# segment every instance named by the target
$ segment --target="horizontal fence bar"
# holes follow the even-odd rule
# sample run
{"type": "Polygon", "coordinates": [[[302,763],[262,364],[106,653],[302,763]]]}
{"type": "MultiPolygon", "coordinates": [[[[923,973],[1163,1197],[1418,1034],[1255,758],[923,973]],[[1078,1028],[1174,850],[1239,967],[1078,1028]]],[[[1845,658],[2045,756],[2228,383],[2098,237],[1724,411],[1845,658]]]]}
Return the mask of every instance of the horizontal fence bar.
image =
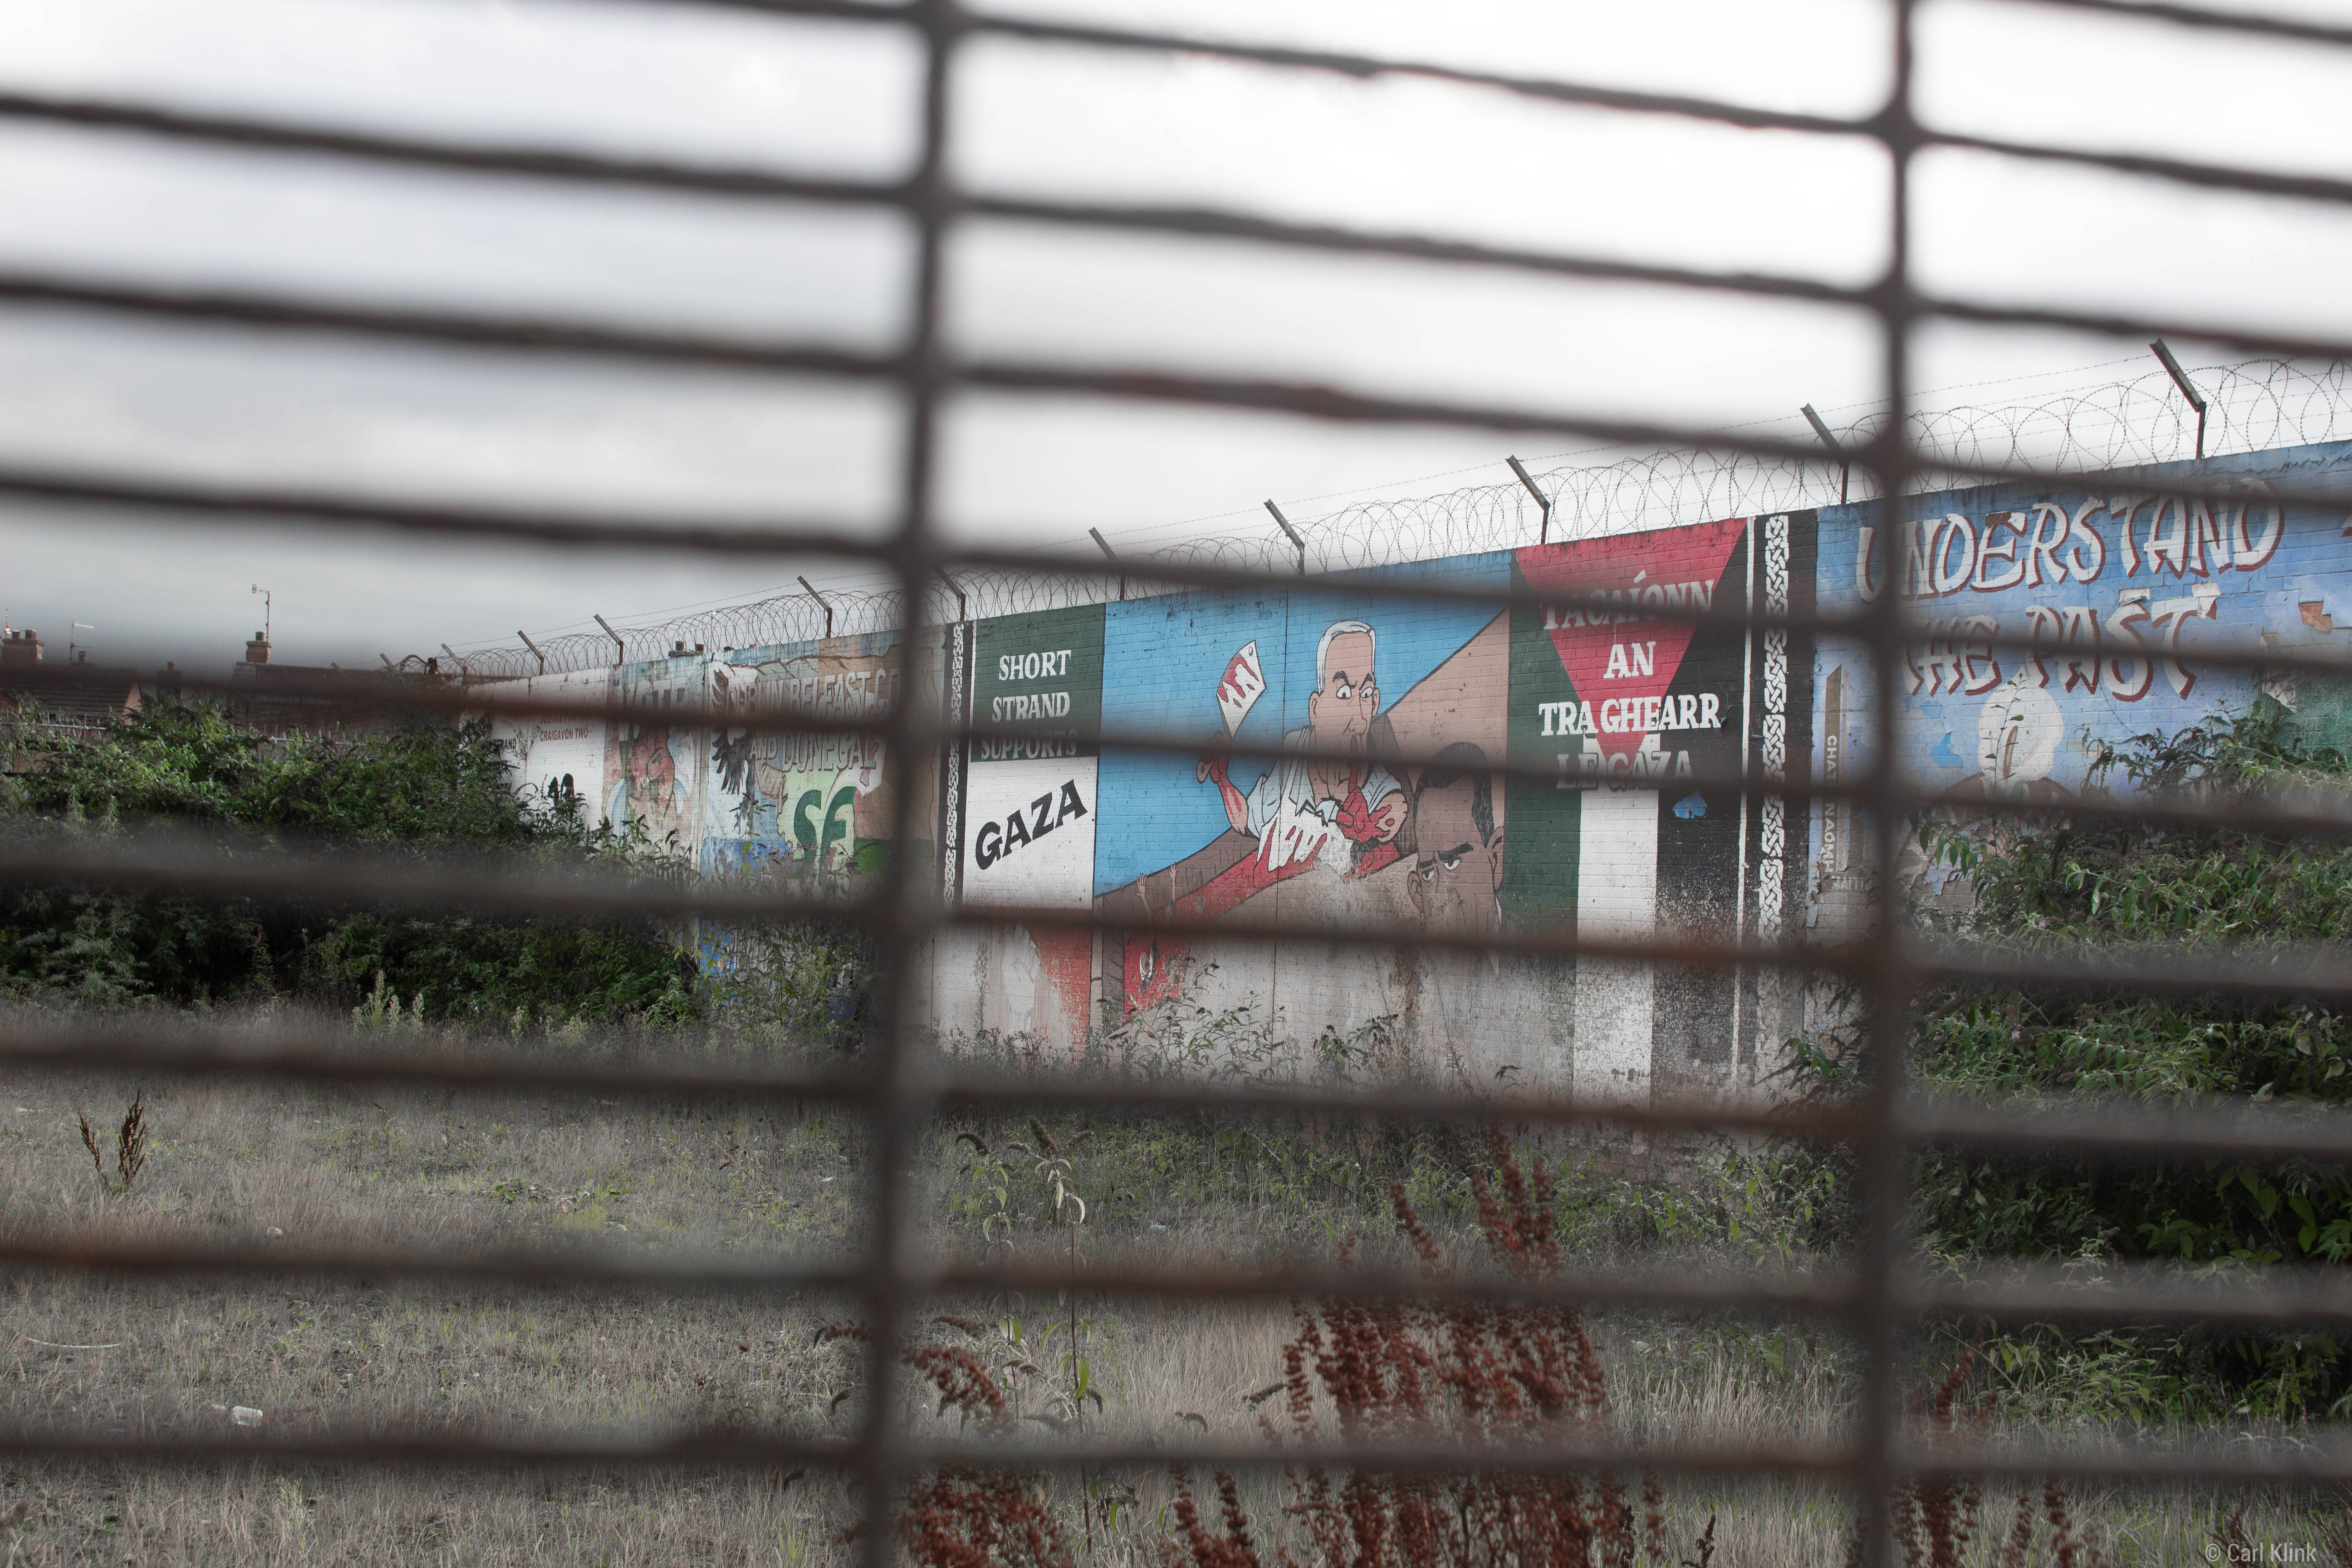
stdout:
{"type": "Polygon", "coordinates": [[[2341,1331],[2352,1325],[2352,1271],[2338,1268],[2271,1266],[2208,1273],[2209,1265],[2164,1266],[2100,1263],[2067,1265],[1981,1264],[1956,1267],[1948,1275],[1918,1278],[1896,1292],[1901,1310],[1926,1317],[2076,1325],[2200,1326],[2255,1331],[2316,1330],[2341,1331]]]}
{"type": "MultiPolygon", "coordinates": [[[[412,856],[248,854],[175,834],[126,837],[79,837],[49,845],[0,848],[0,883],[170,889],[204,896],[318,899],[426,909],[455,905],[509,912],[594,917],[723,917],[751,921],[873,918],[875,907],[729,886],[520,867],[486,869],[476,854],[461,864],[421,864],[412,856]]],[[[1852,945],[1672,938],[1624,939],[1541,929],[1475,934],[1364,922],[1212,919],[1169,911],[1140,918],[1061,907],[963,903],[931,917],[938,925],[960,929],[1039,928],[1184,935],[1238,943],[1266,942],[1559,958],[1579,955],[1715,968],[1772,966],[1871,981],[1881,959],[1852,945]]],[[[1986,944],[1918,945],[1907,962],[1925,976],[2047,986],[2133,987],[2169,994],[2209,993],[2268,996],[2352,996],[2352,951],[2317,942],[2247,946],[2153,944],[2131,947],[2023,952],[1986,944]]]]}
{"type": "Polygon", "coordinates": [[[457,1050],[403,1038],[395,1049],[368,1050],[366,1039],[349,1029],[285,1026],[243,1030],[204,1030],[152,1023],[131,1026],[84,1021],[30,1023],[0,1016],[0,1067],[59,1073],[102,1072],[153,1073],[215,1079],[493,1092],[505,1090],[674,1099],[716,1099],[803,1104],[855,1104],[870,1093],[870,1085],[854,1074],[793,1068],[767,1070],[696,1067],[667,1054],[589,1061],[484,1049],[457,1050]]]}
{"type": "Polygon", "coordinates": [[[2070,1096],[2032,1095],[1906,1097],[1896,1122],[1906,1142],[1986,1154],[2116,1163],[2179,1158],[2242,1161],[2273,1166],[2300,1162],[2352,1164],[2352,1112],[2293,1102],[2200,1101],[2168,1103],[2116,1094],[2070,1096]]]}
{"type": "MultiPolygon", "coordinates": [[[[0,1021],[0,1066],[62,1072],[152,1072],[210,1078],[493,1091],[510,1090],[855,1105],[868,1087],[855,1072],[693,1066],[665,1053],[587,1061],[486,1049],[457,1050],[403,1042],[397,1054],[368,1050],[348,1029],[284,1026],[234,1030],[34,1017],[0,1021]]],[[[1297,1084],[1238,1084],[1202,1079],[1141,1079],[1112,1073],[1006,1077],[944,1055],[929,1064],[917,1082],[922,1097],[943,1111],[1035,1110],[1369,1118],[1509,1126],[1601,1126],[1643,1133],[1717,1132],[1800,1141],[1844,1141],[1858,1131],[1857,1111],[1839,1104],[1765,1106],[1702,1098],[1630,1103],[1528,1087],[1471,1092],[1430,1087],[1397,1089],[1297,1084]]],[[[2290,1102],[2159,1104],[2122,1097],[1912,1097],[1900,1109],[1897,1126],[1906,1142],[2001,1155],[2105,1162],[2181,1159],[2352,1163],[2352,1114],[2290,1102]]]]}
{"type": "Polygon", "coordinates": [[[2295,41],[2352,47],[2352,27],[2248,11],[2222,10],[2172,3],[2168,0],[2009,0],[2012,4],[2068,9],[2137,20],[2153,20],[2196,29],[2237,33],[2295,41]]]}
{"type": "Polygon", "coordinates": [[[1659,424],[1554,414],[1509,406],[1380,395],[1308,382],[1222,376],[1160,369],[978,358],[961,364],[953,377],[960,385],[989,391],[1107,396],[1129,400],[1231,408],[1293,416],[1338,424],[1422,424],[1443,427],[1573,437],[1635,446],[1693,446],[1814,463],[1825,461],[1819,444],[1785,438],[1708,433],[1659,424]]]}
{"type": "Polygon", "coordinates": [[[0,269],[0,303],[81,310],[277,331],[315,331],[501,353],[551,353],[714,369],[872,381],[899,377],[906,368],[898,356],[804,342],[614,325],[571,319],[483,314],[327,300],[300,300],[283,294],[241,289],[185,288],[0,269]]]}
{"type": "Polygon", "coordinates": [[[2171,182],[2207,190],[2224,190],[2336,204],[2352,202],[2352,181],[2318,175],[2276,174],[2243,166],[2221,165],[2158,155],[2057,147],[1973,133],[1931,131],[1922,140],[1927,147],[1986,153],[2023,161],[2060,163],[2171,182]]]}
{"type": "MultiPolygon", "coordinates": [[[[2155,337],[2195,340],[2279,357],[2339,361],[2352,358],[2352,340],[2297,336],[2248,327],[2053,306],[2048,307],[1923,295],[1915,312],[1918,320],[1938,319],[1990,325],[2044,327],[2140,340],[2155,337]]],[[[1918,466],[1931,469],[1938,466],[1933,459],[1921,458],[1918,466]]]]}
{"type": "Polygon", "coordinates": [[[0,119],[130,133],[225,148],[318,156],[433,171],[518,177],[564,184],[583,184],[704,195],[836,205],[908,206],[915,197],[906,182],[800,174],[764,166],[722,166],[571,151],[559,147],[456,142],[411,133],[391,134],[98,98],[38,93],[17,89],[0,90],[0,119]]]}
{"type": "MultiPolygon", "coordinates": [[[[820,1471],[854,1467],[858,1451],[844,1439],[718,1426],[675,1430],[603,1429],[545,1437],[471,1428],[331,1428],[317,1432],[125,1433],[17,1424],[0,1426],[0,1457],[183,1467],[262,1464],[292,1470],[328,1466],[502,1472],[584,1469],[820,1471]]],[[[907,1464],[918,1471],[939,1469],[1189,1473],[1197,1485],[1214,1474],[1313,1467],[1401,1476],[1653,1474],[1681,1479],[1780,1479],[1849,1486],[1860,1463],[1848,1450],[1787,1442],[1756,1445],[1659,1443],[1564,1436],[1540,1446],[1433,1447],[1425,1445],[1111,1440],[1084,1446],[908,1439],[901,1445],[907,1464]]],[[[2334,1439],[2306,1437],[2208,1446],[2036,1445],[2021,1438],[1979,1447],[1913,1441],[1888,1460],[1900,1477],[2129,1482],[2189,1481],[2332,1485],[2352,1482],[2352,1448],[2334,1439]]]]}
{"type": "Polygon", "coordinates": [[[2136,945],[2126,951],[2085,942],[2029,952],[1986,944],[1916,944],[1908,962],[1922,977],[1989,982],[2011,988],[2110,988],[2174,996],[2207,994],[2244,997],[2352,998],[2352,947],[2308,942],[2273,944],[2136,945]]]}
{"type": "MultiPolygon", "coordinates": [[[[1851,1485],[1864,1462],[1849,1449],[1784,1439],[1739,1446],[1640,1440],[1604,1430],[1577,1437],[1564,1433],[1522,1445],[1464,1445],[1450,1448],[1399,1442],[1296,1445],[1177,1439],[992,1448],[971,1443],[915,1442],[909,1449],[924,1466],[1065,1470],[1076,1468],[1189,1472],[1196,1484],[1213,1473],[1300,1468],[1440,1478],[1472,1474],[1535,1479],[1601,1473],[1723,1479],[1773,1478],[1841,1487],[1851,1485]]],[[[1948,1443],[1899,1442],[1885,1458],[1898,1481],[1930,1476],[1984,1476],[2091,1480],[2339,1481],[2352,1479],[2352,1445],[2291,1437],[2166,1450],[2121,1443],[1968,1447],[1948,1443]]]]}
{"type": "Polygon", "coordinates": [[[2352,1483],[2352,1450],[2333,1435],[2306,1434],[2268,1438],[2246,1438],[2231,1445],[2184,1445],[2174,1449],[2145,1440],[2113,1441],[2102,1444],[2038,1445],[2021,1437],[1972,1450],[1945,1444],[1914,1444],[1895,1461],[1907,1474],[1922,1478],[1999,1478],[2032,1486],[2046,1480],[2131,1484],[2205,1482],[2240,1488],[2260,1485],[2340,1488],[2352,1483]]]}
{"type": "MultiPolygon", "coordinates": [[[[310,899],[427,910],[459,906],[499,912],[575,917],[723,918],[759,922],[828,919],[880,921],[887,912],[871,900],[845,902],[730,885],[546,869],[527,865],[485,868],[478,853],[435,865],[388,856],[376,860],[351,851],[298,857],[280,852],[252,855],[169,835],[146,835],[130,842],[90,836],[31,847],[0,847],[0,883],[154,889],[207,897],[252,897],[292,901],[310,899]]],[[[1871,961],[1854,951],[1801,943],[1579,936],[1571,931],[1505,931],[1483,936],[1440,929],[1402,930],[1393,924],[1214,919],[1171,911],[1134,918],[1060,907],[965,903],[934,915],[890,917],[957,929],[1045,928],[1183,935],[1230,942],[1276,942],[1545,958],[1581,955],[1722,968],[1760,965],[1863,976],[1871,961]]]]}
{"type": "MultiPolygon", "coordinates": [[[[2298,805],[2290,791],[2266,802],[2255,790],[2220,805],[2198,805],[2157,795],[2103,800],[2082,796],[2062,804],[1964,793],[1904,790],[1901,796],[1918,813],[1946,813],[1958,819],[2144,827],[2226,834],[2234,838],[2270,837],[2339,839],[2352,835],[2352,795],[2334,807],[2298,805]]],[[[1804,796],[1806,790],[1790,792],[1792,799],[1804,796]]]]}
{"type": "MultiPolygon", "coordinates": [[[[1849,1449],[1783,1439],[1737,1446],[1637,1440],[1604,1431],[1578,1438],[1563,1434],[1522,1446],[1465,1444],[1450,1449],[1401,1443],[1285,1445],[1192,1441],[1104,1443],[991,1450],[975,1444],[915,1443],[909,1447],[923,1466],[1068,1470],[1075,1468],[1187,1471],[1199,1482],[1207,1474],[1306,1467],[1436,1478],[1473,1474],[1534,1479],[1601,1473],[1723,1479],[1771,1478],[1850,1487],[1864,1462],[1849,1449]]],[[[2205,1479],[2241,1482],[2352,1479],[2352,1448],[2283,1439],[2168,1454],[2117,1444],[2047,1448],[2027,1456],[1988,1447],[1960,1455],[1946,1445],[1898,1445],[1885,1458],[1898,1481],[1922,1476],[1995,1475],[2069,1479],[2205,1479]]]]}
{"type": "Polygon", "coordinates": [[[215,1434],[106,1431],[0,1423],[0,1456],[21,1462],[42,1459],[178,1466],[265,1464],[294,1468],[341,1465],[376,1468],[444,1468],[496,1472],[544,1469],[708,1468],[747,1471],[851,1467],[857,1453],[845,1439],[714,1427],[681,1432],[616,1428],[539,1436],[530,1428],[500,1433],[468,1427],[371,1427],[355,1424],[335,1429],[301,1432],[255,1430],[215,1434]]]}
{"type": "Polygon", "coordinates": [[[1365,80],[1402,75],[1444,84],[1485,89],[1547,103],[1713,122],[1738,129],[1848,136],[1878,136],[1878,121],[1773,110],[1692,96],[1654,93],[1566,80],[1486,71],[1427,61],[1142,31],[1043,18],[967,13],[963,24],[971,34],[1031,43],[1055,44],[1129,53],[1180,55],[1365,80]]]}
{"type": "Polygon", "coordinates": [[[1866,290],[1794,275],[1691,268],[1434,237],[1295,222],[1210,207],[1071,201],[977,192],[963,198],[960,206],[971,217],[1071,227],[1248,242],[1287,248],[1485,268],[1590,281],[1627,283],[1833,305],[1853,305],[1866,300],[1866,290]]]}
{"type": "MultiPolygon", "coordinates": [[[[396,1052],[366,1050],[364,1038],[346,1029],[287,1026],[236,1030],[8,1018],[0,1014],[0,1066],[51,1072],[150,1072],[213,1079],[495,1091],[531,1091],[858,1106],[870,1093],[871,1084],[856,1071],[696,1066],[663,1052],[584,1060],[401,1042],[396,1052]]],[[[1509,1127],[1603,1127],[1640,1133],[1738,1133],[1800,1140],[1843,1140],[1857,1131],[1855,1113],[1844,1107],[1768,1107],[1698,1097],[1633,1101],[1509,1086],[1481,1092],[1429,1086],[1402,1089],[1132,1077],[1113,1071],[1010,1078],[946,1052],[921,1064],[914,1088],[941,1113],[1035,1110],[1390,1119],[1509,1127]]]]}
{"type": "Polygon", "coordinates": [[[603,1246],[519,1247],[507,1243],[437,1247],[359,1242],[316,1247],[295,1242],[190,1241],[133,1232],[109,1235],[103,1228],[0,1228],[0,1267],[135,1279],[324,1278],[371,1282],[394,1279],[484,1283],[546,1289],[653,1289],[706,1294],[769,1294],[783,1291],[849,1297],[864,1287],[871,1265],[858,1260],[746,1259],[741,1249],[693,1255],[670,1250],[631,1252],[603,1246]]]}
{"type": "Polygon", "coordinates": [[[767,523],[641,516],[583,515],[576,510],[531,509],[268,488],[225,487],[184,479],[153,479],[8,463],[0,466],[0,495],[18,500],[150,510],[233,520],[243,525],[315,529],[329,523],[361,523],[395,533],[579,549],[681,552],[728,557],[836,556],[870,563],[887,559],[887,542],[845,521],[817,518],[767,523]]]}
{"type": "Polygon", "coordinates": [[[519,855],[503,867],[478,848],[432,859],[347,848],[296,854],[243,836],[211,845],[193,836],[152,834],[73,837],[44,846],[0,846],[0,885],[73,885],[180,891],[201,897],[247,897],[289,900],[313,899],[428,910],[456,906],[499,912],[586,918],[730,916],[748,920],[862,919],[871,916],[871,905],[689,883],[685,879],[550,868],[519,855]]]}
{"type": "MultiPolygon", "coordinates": [[[[293,1434],[131,1435],[0,1426],[0,1456],[21,1458],[46,1457],[161,1464],[264,1463],[291,1468],[334,1464],[428,1468],[447,1466],[490,1469],[703,1468],[754,1471],[856,1466],[857,1451],[845,1442],[730,1427],[703,1427],[671,1433],[623,1429],[541,1439],[475,1429],[293,1434]]],[[[1021,1440],[992,1444],[905,1438],[897,1445],[909,1469],[1070,1469],[1236,1471],[1302,1465],[1354,1466],[1396,1475],[1444,1474],[1474,1469],[1535,1476],[1640,1470],[1675,1476],[1770,1476],[1836,1481],[1854,1463],[1833,1450],[1779,1444],[1765,1449],[1709,1445],[1645,1445],[1612,1437],[1563,1436],[1543,1446],[1433,1446],[1371,1443],[1298,1445],[1115,1440],[1078,1447],[1021,1440]]]]}
{"type": "MultiPolygon", "coordinates": [[[[1852,1312],[1852,1289],[1842,1279],[1793,1273],[1700,1276],[1685,1268],[1570,1269],[1549,1276],[1463,1273],[1442,1277],[1376,1265],[1282,1263],[1258,1268],[1198,1262],[1166,1265],[1083,1260],[1075,1267],[1049,1259],[901,1267],[899,1288],[909,1300],[951,1299],[971,1294],[1076,1292],[1106,1300],[1278,1304],[1307,1298],[1488,1307],[1633,1307],[1691,1310],[1757,1310],[1841,1318],[1852,1312]]],[[[0,1266],[128,1278],[301,1277],[492,1282],[543,1289],[654,1289],[706,1294],[851,1293],[868,1287],[870,1262],[744,1258],[740,1247],[726,1253],[629,1252],[608,1247],[433,1247],[391,1245],[310,1246],[175,1240],[146,1233],[22,1228],[0,1232],[0,1266]]]]}

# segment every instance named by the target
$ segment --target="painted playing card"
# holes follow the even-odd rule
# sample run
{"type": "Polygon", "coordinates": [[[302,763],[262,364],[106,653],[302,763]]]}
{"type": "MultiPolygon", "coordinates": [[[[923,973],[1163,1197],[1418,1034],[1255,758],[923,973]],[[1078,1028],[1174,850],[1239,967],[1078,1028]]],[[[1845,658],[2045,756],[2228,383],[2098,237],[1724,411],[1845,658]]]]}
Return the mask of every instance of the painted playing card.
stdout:
{"type": "Polygon", "coordinates": [[[1230,660],[1218,685],[1217,699],[1227,734],[1235,736],[1265,687],[1255,640],[1244,645],[1230,660]]]}

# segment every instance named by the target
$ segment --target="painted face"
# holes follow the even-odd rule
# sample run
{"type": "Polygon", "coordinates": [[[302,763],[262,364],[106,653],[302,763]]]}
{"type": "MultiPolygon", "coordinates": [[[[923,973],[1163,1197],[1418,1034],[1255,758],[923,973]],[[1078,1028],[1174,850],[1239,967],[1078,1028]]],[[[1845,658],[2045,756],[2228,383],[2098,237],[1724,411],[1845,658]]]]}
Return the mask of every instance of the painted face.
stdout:
{"type": "Polygon", "coordinates": [[[1414,831],[1417,852],[1408,889],[1419,915],[1432,926],[1449,931],[1488,932],[1498,927],[1503,860],[1503,834],[1482,835],[1475,816],[1476,782],[1465,774],[1445,786],[1423,789],[1416,800],[1414,831]]]}
{"type": "Polygon", "coordinates": [[[632,747],[628,765],[630,776],[650,789],[657,789],[665,801],[675,786],[675,764],[669,747],[667,729],[641,732],[632,747]]]}
{"type": "Polygon", "coordinates": [[[1366,633],[1348,632],[1331,639],[1317,689],[1308,696],[1308,727],[1312,742],[1318,747],[1360,752],[1365,747],[1370,727],[1379,710],[1379,692],[1372,675],[1373,638],[1366,633]]]}
{"type": "Polygon", "coordinates": [[[1980,773],[1990,789],[2012,793],[2049,776],[2065,728],[2058,704],[2047,691],[2027,682],[2024,669],[1989,697],[1979,719],[1980,773]]]}

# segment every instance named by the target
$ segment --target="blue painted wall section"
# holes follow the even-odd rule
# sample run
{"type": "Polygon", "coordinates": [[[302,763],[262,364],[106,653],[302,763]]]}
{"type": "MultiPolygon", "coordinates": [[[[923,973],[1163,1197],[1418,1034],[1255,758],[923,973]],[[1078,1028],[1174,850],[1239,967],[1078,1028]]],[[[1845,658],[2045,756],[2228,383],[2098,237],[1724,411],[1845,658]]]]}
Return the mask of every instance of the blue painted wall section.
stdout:
{"type": "MultiPolygon", "coordinates": [[[[1931,632],[1906,664],[1894,757],[1906,776],[1926,786],[1965,795],[2051,802],[2129,790],[2120,773],[2094,769],[2098,746],[2151,731],[2175,731],[2218,711],[2246,711],[2264,696],[2283,702],[2319,739],[2336,741],[2345,722],[2340,690],[2199,664],[2198,648],[2343,647],[2352,611],[2347,505],[2352,503],[2352,443],[2334,443],[2117,473],[2091,490],[2004,485],[1911,498],[1891,512],[1874,502],[1822,512],[1820,591],[1823,612],[1852,615],[1895,591],[1931,632]],[[2191,479],[2239,491],[2227,503],[2159,497],[2150,483],[2191,479]],[[2281,505],[2279,489],[2342,493],[2345,503],[2281,505]],[[1984,639],[1997,634],[2034,639],[2031,651],[1993,649],[1984,639]],[[1913,557],[1900,581],[1889,581],[1898,535],[1913,557]]],[[[1816,667],[1815,765],[1828,777],[1859,777],[1874,762],[1869,659],[1852,639],[1826,638],[1816,667]]],[[[1811,848],[1822,907],[1834,909],[1859,890],[1868,830],[1847,807],[1815,812],[1811,848]]]]}

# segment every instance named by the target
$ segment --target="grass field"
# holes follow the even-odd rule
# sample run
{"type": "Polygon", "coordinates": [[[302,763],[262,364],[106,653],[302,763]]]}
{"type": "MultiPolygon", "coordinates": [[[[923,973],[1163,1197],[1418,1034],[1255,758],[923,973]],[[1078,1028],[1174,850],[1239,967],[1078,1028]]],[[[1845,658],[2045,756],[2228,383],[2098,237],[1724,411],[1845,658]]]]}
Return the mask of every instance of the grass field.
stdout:
{"type": "MultiPolygon", "coordinates": [[[[862,1135],[837,1115],[574,1096],[379,1093],[14,1073],[0,1089],[0,1221],[9,1229],[306,1245],[364,1239],[454,1247],[520,1242],[786,1258],[854,1248],[864,1232],[862,1135]],[[140,1093],[151,1131],[144,1166],[125,1190],[113,1179],[112,1127],[140,1093]],[[95,1171],[77,1116],[98,1130],[110,1170],[95,1171]]],[[[858,1418],[859,1346],[816,1331],[851,1310],[839,1301],[379,1280],[127,1280],[0,1271],[0,1369],[9,1425],[113,1432],[235,1432],[241,1406],[282,1436],[372,1422],[498,1431],[726,1426],[843,1433],[858,1418]]],[[[16,1458],[0,1462],[0,1560],[37,1563],[795,1563],[839,1561],[852,1500],[835,1479],[733,1473],[497,1474],[229,1467],[186,1472],[16,1458]]],[[[930,1250],[1105,1258],[1135,1247],[1163,1262],[1328,1255],[1350,1231],[1385,1246],[1388,1178],[1402,1179],[1449,1248],[1468,1246],[1470,1142],[1429,1130],[1137,1119],[1048,1128],[1066,1150],[1059,1174],[1087,1210],[1056,1212],[1037,1138],[1018,1116],[929,1128],[917,1176],[930,1250]]],[[[986,1360],[1024,1415],[1077,1418],[1107,1434],[1254,1436],[1294,1326],[1288,1310],[1151,1309],[1007,1296],[934,1304],[972,1325],[925,1330],[986,1360]],[[1069,1319],[1095,1398],[1073,1395],[1069,1319]]],[[[1845,1346],[1802,1323],[1617,1314],[1592,1322],[1621,1429],[1769,1447],[1835,1441],[1855,1386],[1845,1346]]],[[[1577,1254],[1729,1269],[1777,1253],[1808,1262],[1757,1194],[1748,1225],[1726,1228],[1735,1186],[1644,1184],[1640,1159],[1551,1150],[1570,1173],[1561,1210],[1577,1254]]],[[[1713,1564],[1840,1562],[1851,1509],[1833,1490],[1683,1483],[1666,1491],[1676,1562],[1713,1519],[1713,1564]]],[[[2216,1500],[2178,1492],[2076,1498],[2112,1563],[2204,1563],[2229,1514],[2216,1500]]],[[[1147,1563],[1167,1524],[1168,1479],[1139,1474],[1057,1482],[1048,1500],[1096,1562],[1147,1563]]],[[[2280,1496],[2254,1500],[2238,1527],[2247,1542],[2323,1544],[2329,1513],[2280,1496]]],[[[1265,1541],[1282,1541],[1284,1480],[1272,1470],[1244,1478],[1244,1497],[1265,1541]]],[[[922,1401],[906,1419],[954,1429],[922,1401]]],[[[2010,1501],[1991,1499],[1992,1531],[2006,1530],[2010,1501]]]]}

